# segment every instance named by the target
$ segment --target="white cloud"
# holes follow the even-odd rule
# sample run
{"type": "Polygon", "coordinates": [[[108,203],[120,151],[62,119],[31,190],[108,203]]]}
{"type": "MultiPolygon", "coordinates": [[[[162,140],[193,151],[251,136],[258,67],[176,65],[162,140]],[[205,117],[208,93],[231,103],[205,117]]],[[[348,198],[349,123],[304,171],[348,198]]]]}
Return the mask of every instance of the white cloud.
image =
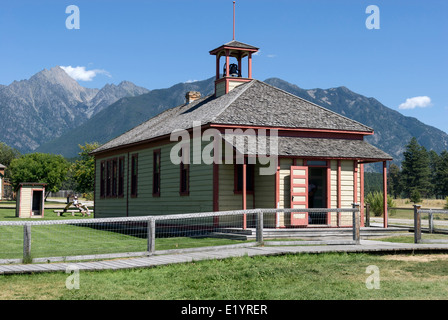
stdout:
{"type": "Polygon", "coordinates": [[[408,98],[404,103],[400,104],[398,108],[401,109],[408,109],[423,108],[431,106],[431,101],[430,97],[426,96],[417,96],[419,97],[408,98]]]}
{"type": "Polygon", "coordinates": [[[80,66],[75,67],[69,66],[61,66],[62,69],[71,77],[76,80],[85,81],[92,81],[94,77],[95,77],[99,74],[104,74],[109,77],[111,77],[111,75],[106,70],[98,69],[86,70],[86,67],[80,66]]]}
{"type": "Polygon", "coordinates": [[[277,56],[274,54],[268,54],[267,57],[270,58],[274,58],[277,56]]]}
{"type": "Polygon", "coordinates": [[[183,83],[193,83],[198,81],[200,80],[188,80],[183,83]]]}

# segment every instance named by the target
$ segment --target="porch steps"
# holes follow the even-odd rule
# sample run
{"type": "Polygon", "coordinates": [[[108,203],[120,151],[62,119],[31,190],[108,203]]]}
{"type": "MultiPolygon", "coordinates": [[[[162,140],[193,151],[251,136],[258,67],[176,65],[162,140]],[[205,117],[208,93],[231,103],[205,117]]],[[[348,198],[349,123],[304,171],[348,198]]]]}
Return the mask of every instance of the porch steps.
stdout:
{"type": "Polygon", "coordinates": [[[207,234],[207,237],[214,238],[221,238],[235,240],[241,240],[245,241],[249,239],[249,235],[240,234],[234,233],[213,232],[207,234]]]}
{"type": "MultiPolygon", "coordinates": [[[[312,227],[314,228],[292,229],[264,229],[263,236],[266,240],[270,239],[293,238],[305,240],[328,240],[353,239],[352,228],[322,228],[312,227]]],[[[224,238],[238,240],[254,240],[256,237],[255,229],[250,228],[248,229],[226,228],[207,234],[207,237],[224,238]]],[[[376,239],[386,237],[402,235],[409,231],[401,227],[378,228],[370,227],[368,228],[361,228],[360,233],[361,239],[376,239]]]]}

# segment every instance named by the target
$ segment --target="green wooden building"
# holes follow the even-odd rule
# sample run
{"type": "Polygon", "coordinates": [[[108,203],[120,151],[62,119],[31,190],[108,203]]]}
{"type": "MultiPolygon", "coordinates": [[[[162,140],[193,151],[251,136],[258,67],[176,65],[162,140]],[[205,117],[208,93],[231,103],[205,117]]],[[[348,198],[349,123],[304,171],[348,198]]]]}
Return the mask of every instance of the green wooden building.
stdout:
{"type": "MultiPolygon", "coordinates": [[[[252,55],[259,50],[255,47],[234,40],[208,52],[216,58],[215,92],[211,95],[202,97],[199,92],[187,92],[185,104],[165,111],[94,150],[96,162],[95,193],[95,217],[116,217],[146,215],[156,215],[263,208],[349,208],[354,203],[363,204],[364,163],[382,162],[385,183],[387,162],[392,159],[389,155],[364,141],[364,137],[374,134],[373,129],[277,88],[252,78],[252,55]],[[311,201],[310,188],[318,187],[311,201]]],[[[312,225],[309,217],[279,213],[269,222],[276,228],[312,225]]],[[[351,223],[351,215],[343,216],[328,213],[318,224],[330,226],[340,226],[351,223]]]]}

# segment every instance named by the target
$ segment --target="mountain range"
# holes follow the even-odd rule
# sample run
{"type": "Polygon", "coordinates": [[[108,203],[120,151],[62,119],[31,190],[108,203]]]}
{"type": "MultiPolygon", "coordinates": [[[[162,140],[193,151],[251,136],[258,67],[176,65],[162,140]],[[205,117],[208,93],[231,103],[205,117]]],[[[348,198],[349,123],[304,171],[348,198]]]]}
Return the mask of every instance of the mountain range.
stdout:
{"type": "Polygon", "coordinates": [[[60,136],[84,123],[94,115],[119,99],[128,96],[142,95],[150,90],[136,86],[130,82],[124,81],[117,85],[107,85],[100,89],[85,88],[72,78],[61,68],[57,66],[49,70],[45,69],[37,73],[27,80],[15,81],[8,86],[0,85],[0,118],[2,122],[0,129],[0,140],[8,145],[17,149],[23,153],[31,152],[41,145],[60,136]]]}
{"type": "MultiPolygon", "coordinates": [[[[0,116],[4,124],[0,130],[0,140],[24,153],[32,151],[61,154],[67,157],[75,157],[80,150],[78,145],[94,142],[104,143],[127,131],[163,111],[184,103],[186,91],[199,91],[203,96],[211,94],[214,89],[214,77],[205,80],[176,84],[169,88],[149,90],[125,81],[117,85],[109,84],[100,89],[91,89],[82,87],[59,67],[37,73],[28,80],[16,81],[8,86],[0,85],[0,116]]],[[[448,148],[448,134],[438,129],[423,123],[415,118],[407,117],[396,111],[381,104],[378,100],[358,94],[345,87],[340,87],[325,89],[303,89],[286,81],[276,78],[268,78],[265,82],[362,123],[374,129],[375,135],[366,137],[367,141],[388,153],[399,163],[403,158],[405,147],[413,136],[428,150],[434,150],[438,153],[448,148]]]]}

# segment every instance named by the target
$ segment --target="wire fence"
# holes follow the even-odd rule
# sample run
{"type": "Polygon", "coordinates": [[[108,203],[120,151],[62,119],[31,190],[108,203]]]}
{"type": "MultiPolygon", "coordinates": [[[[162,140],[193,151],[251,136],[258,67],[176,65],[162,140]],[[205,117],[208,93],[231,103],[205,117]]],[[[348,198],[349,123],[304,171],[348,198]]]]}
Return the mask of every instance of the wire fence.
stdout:
{"type": "MultiPolygon", "coordinates": [[[[148,255],[209,249],[276,244],[291,245],[306,244],[358,244],[360,240],[360,215],[359,206],[345,209],[258,209],[171,215],[116,218],[23,221],[0,221],[0,263],[4,263],[70,261],[148,255]],[[347,223],[346,228],[340,228],[329,236],[328,232],[323,234],[320,241],[309,240],[310,229],[297,227],[280,229],[276,227],[280,214],[285,219],[292,219],[296,216],[320,214],[324,211],[328,214],[351,216],[351,223],[347,223]]],[[[317,233],[317,228],[313,228],[313,234],[317,233]]]]}
{"type": "Polygon", "coordinates": [[[448,243],[448,210],[434,209],[423,209],[418,205],[414,205],[414,242],[417,243],[448,243]]]}

